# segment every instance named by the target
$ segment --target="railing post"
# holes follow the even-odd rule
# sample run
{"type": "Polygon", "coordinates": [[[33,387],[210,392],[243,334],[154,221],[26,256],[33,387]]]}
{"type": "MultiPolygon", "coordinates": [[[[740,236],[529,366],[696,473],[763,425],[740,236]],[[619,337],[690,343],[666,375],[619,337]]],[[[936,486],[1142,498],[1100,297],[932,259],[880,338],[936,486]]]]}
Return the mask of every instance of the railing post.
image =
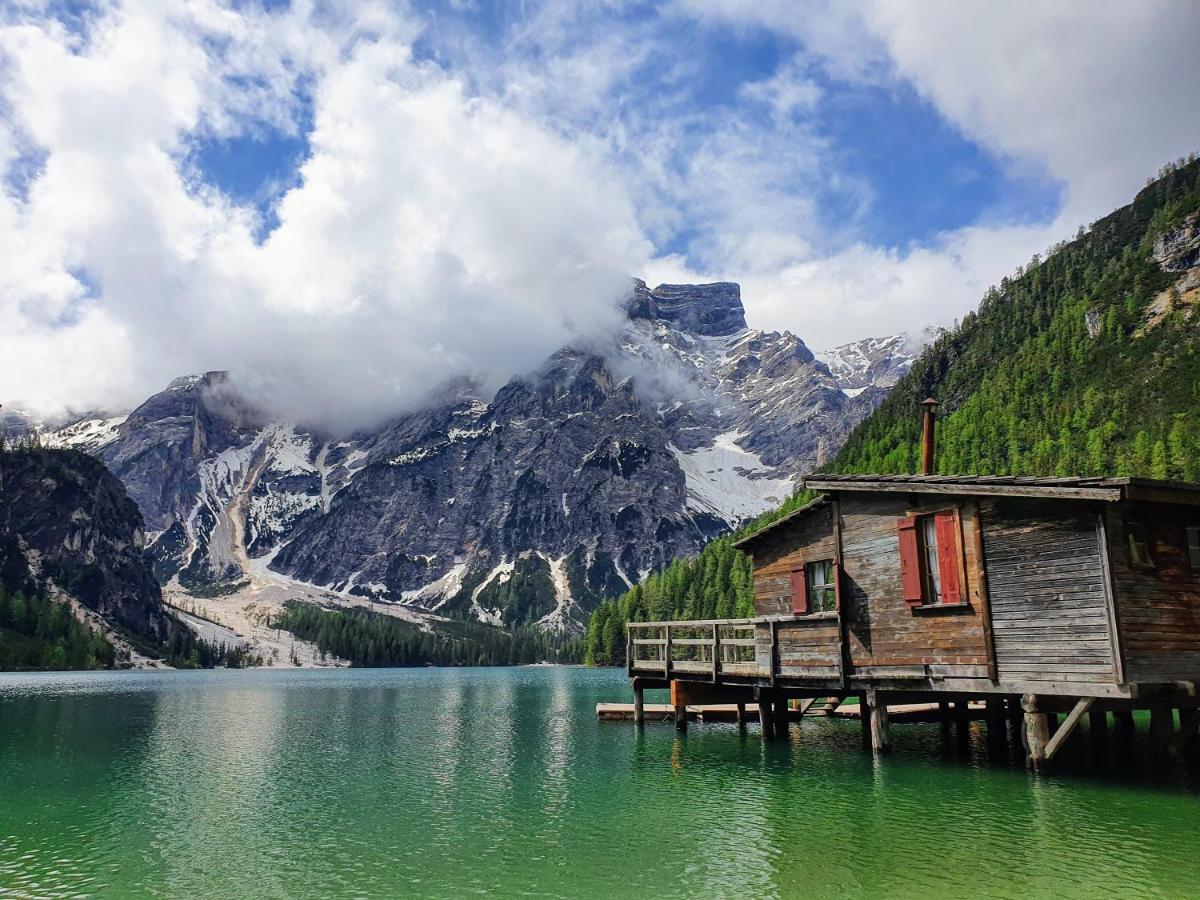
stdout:
{"type": "Polygon", "coordinates": [[[633,629],[630,623],[626,623],[627,642],[626,643],[627,669],[628,676],[632,676],[634,672],[635,652],[635,646],[633,642],[633,629]]]}
{"type": "Polygon", "coordinates": [[[662,645],[664,649],[664,677],[670,681],[672,658],[672,645],[671,626],[669,622],[663,625],[664,633],[664,644],[662,645]]]}
{"type": "Polygon", "coordinates": [[[712,679],[714,683],[718,682],[720,671],[720,625],[715,623],[712,626],[713,635],[712,654],[712,679]]]}

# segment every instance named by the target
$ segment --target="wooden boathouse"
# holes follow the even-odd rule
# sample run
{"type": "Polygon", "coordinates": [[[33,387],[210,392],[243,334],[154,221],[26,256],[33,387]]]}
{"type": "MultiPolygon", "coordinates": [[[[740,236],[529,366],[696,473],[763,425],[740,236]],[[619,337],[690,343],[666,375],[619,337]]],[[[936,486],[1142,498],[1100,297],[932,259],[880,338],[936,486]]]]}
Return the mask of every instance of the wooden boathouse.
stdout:
{"type": "Polygon", "coordinates": [[[889,748],[888,703],[940,702],[964,714],[969,701],[985,701],[990,735],[1003,735],[1006,719],[1021,726],[1029,763],[1039,769],[1051,759],[1086,714],[1093,730],[1106,729],[1110,712],[1119,728],[1133,729],[1132,710],[1151,709],[1151,730],[1160,746],[1177,751],[1200,725],[1200,485],[1131,478],[962,477],[926,475],[819,475],[805,479],[805,487],[821,493],[811,503],[735,544],[753,557],[755,615],[753,619],[628,623],[627,661],[635,696],[635,721],[645,688],[671,687],[677,726],[685,724],[687,703],[758,703],[764,739],[787,727],[787,702],[799,698],[860,696],[865,734],[876,753],[889,748]],[[1055,731],[1058,713],[1068,716],[1055,731]]]}

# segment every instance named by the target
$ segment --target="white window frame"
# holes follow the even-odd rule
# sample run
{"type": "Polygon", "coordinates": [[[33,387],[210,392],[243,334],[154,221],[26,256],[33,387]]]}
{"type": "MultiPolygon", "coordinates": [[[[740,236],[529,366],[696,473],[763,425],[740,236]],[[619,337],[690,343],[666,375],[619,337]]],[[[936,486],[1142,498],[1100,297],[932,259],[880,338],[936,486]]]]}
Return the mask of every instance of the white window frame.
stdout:
{"type": "Polygon", "coordinates": [[[808,563],[805,573],[808,599],[808,613],[835,612],[837,607],[836,572],[833,559],[824,559],[808,563]],[[818,572],[821,580],[817,580],[818,572]]]}

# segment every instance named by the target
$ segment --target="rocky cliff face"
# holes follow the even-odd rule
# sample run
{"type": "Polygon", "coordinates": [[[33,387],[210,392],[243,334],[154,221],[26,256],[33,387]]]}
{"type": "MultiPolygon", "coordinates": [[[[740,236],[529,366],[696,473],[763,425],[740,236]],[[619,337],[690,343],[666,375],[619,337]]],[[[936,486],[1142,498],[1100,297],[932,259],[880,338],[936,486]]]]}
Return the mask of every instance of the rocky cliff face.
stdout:
{"type": "Polygon", "coordinates": [[[508,625],[575,628],[601,598],[621,591],[645,573],[784,500],[798,479],[833,451],[878,401],[878,391],[853,396],[796,335],[748,329],[737,284],[665,285],[652,289],[636,281],[622,332],[593,346],[565,348],[532,373],[515,378],[493,396],[482,396],[469,385],[453,385],[440,400],[371,432],[340,439],[296,424],[265,421],[221,372],[180,379],[121,420],[98,418],[50,438],[88,445],[124,482],[145,516],[160,577],[204,594],[231,589],[257,575],[508,625]]]}
{"type": "Polygon", "coordinates": [[[26,449],[0,452],[0,552],[6,582],[50,582],[102,617],[144,637],[160,641],[169,632],[159,586],[144,555],[145,542],[142,517],[122,485],[96,458],[75,450],[26,449]]]}

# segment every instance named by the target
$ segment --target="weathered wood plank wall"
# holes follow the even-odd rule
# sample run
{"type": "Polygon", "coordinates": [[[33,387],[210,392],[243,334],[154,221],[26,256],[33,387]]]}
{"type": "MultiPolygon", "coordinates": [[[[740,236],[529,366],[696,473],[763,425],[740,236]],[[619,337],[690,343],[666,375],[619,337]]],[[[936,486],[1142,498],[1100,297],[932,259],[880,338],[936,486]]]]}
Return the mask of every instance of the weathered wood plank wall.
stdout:
{"type": "Polygon", "coordinates": [[[1097,524],[1097,510],[1086,504],[1046,500],[999,499],[982,502],[983,536],[998,674],[1002,680],[1114,682],[1114,664],[1097,524]]]}
{"type": "Polygon", "coordinates": [[[1110,564],[1113,576],[1119,632],[1128,681],[1200,680],[1200,571],[1192,569],[1187,555],[1186,528],[1200,526],[1200,507],[1141,503],[1122,509],[1108,509],[1105,520],[1110,564]],[[1147,531],[1154,568],[1139,568],[1131,562],[1127,525],[1131,521],[1144,523],[1147,531]]]}
{"type": "Polygon", "coordinates": [[[972,530],[978,526],[974,504],[955,497],[927,497],[929,510],[958,506],[962,520],[966,597],[968,602],[957,608],[915,610],[903,600],[897,520],[915,507],[913,498],[903,495],[846,494],[841,497],[843,554],[844,558],[843,605],[847,617],[851,663],[855,672],[867,672],[876,667],[893,668],[935,666],[948,675],[961,667],[963,675],[976,676],[988,663],[980,591],[981,581],[972,530]]]}

